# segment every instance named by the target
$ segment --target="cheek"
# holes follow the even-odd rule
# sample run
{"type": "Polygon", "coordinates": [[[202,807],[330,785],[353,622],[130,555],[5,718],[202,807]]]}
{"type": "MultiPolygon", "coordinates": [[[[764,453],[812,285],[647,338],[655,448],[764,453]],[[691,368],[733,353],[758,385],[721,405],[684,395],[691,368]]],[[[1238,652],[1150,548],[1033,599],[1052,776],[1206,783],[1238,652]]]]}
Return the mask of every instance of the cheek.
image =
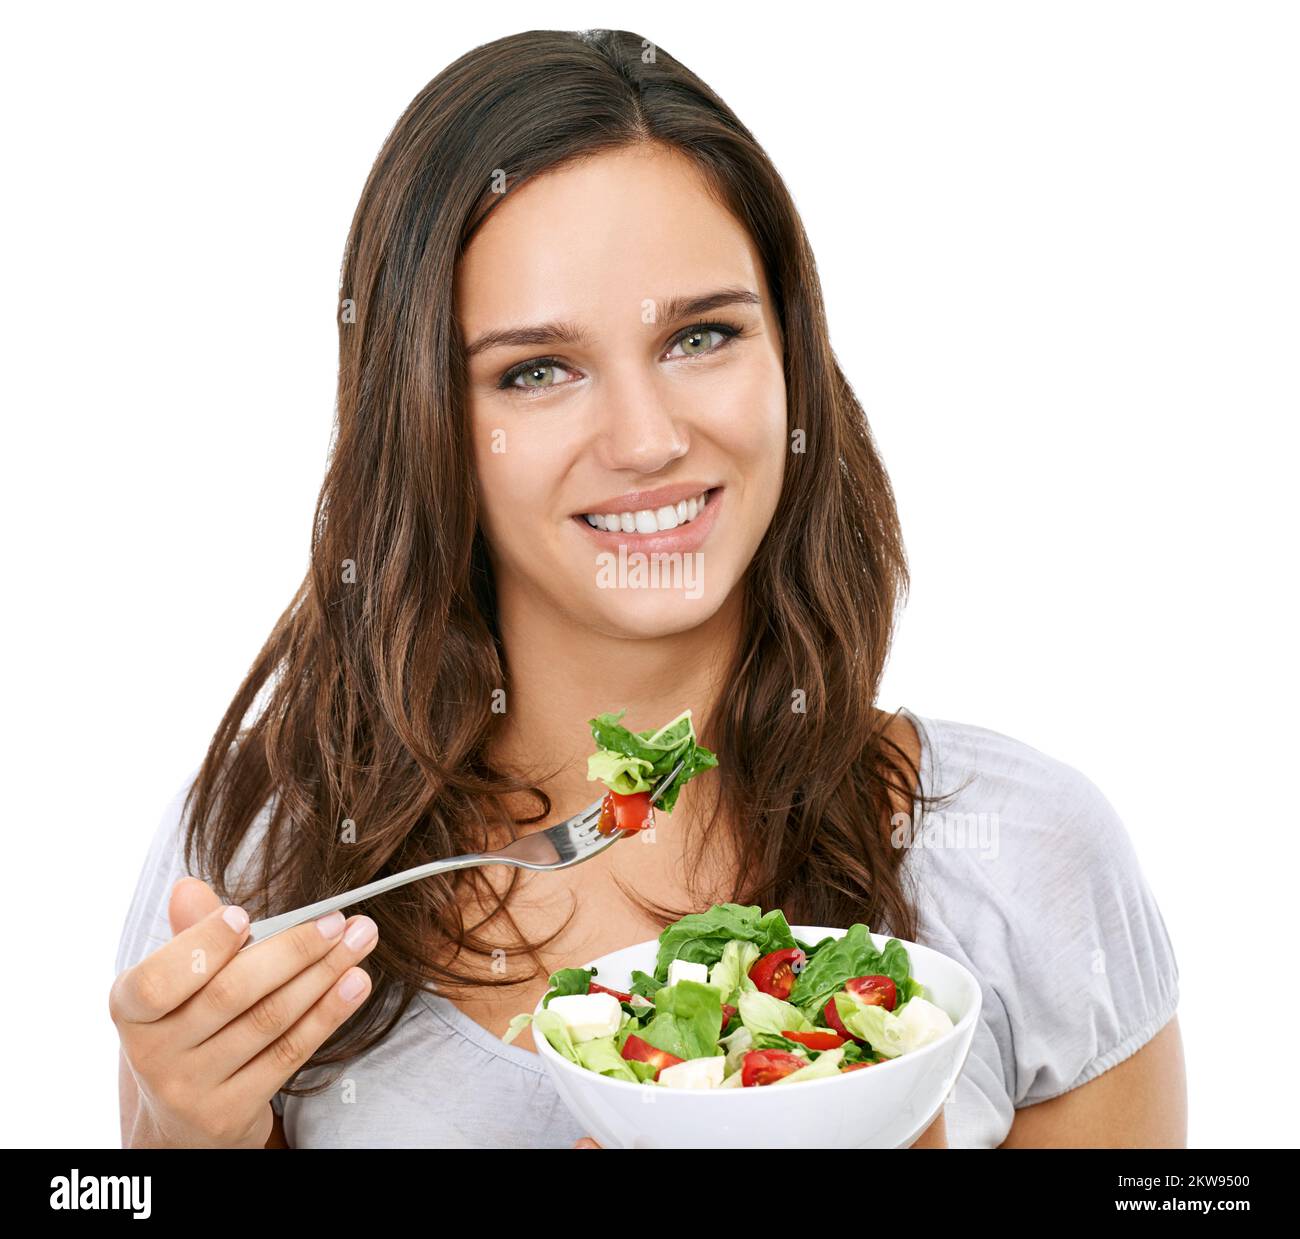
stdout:
{"type": "Polygon", "coordinates": [[[536,521],[551,517],[550,507],[567,465],[569,449],[562,435],[539,433],[539,428],[488,415],[475,418],[475,460],[480,496],[480,519],[490,540],[500,546],[527,542],[536,521]]]}
{"type": "Polygon", "coordinates": [[[781,482],[787,443],[787,412],[784,379],[778,362],[774,369],[771,365],[757,368],[741,383],[729,386],[710,418],[712,436],[748,486],[766,487],[781,482]]]}

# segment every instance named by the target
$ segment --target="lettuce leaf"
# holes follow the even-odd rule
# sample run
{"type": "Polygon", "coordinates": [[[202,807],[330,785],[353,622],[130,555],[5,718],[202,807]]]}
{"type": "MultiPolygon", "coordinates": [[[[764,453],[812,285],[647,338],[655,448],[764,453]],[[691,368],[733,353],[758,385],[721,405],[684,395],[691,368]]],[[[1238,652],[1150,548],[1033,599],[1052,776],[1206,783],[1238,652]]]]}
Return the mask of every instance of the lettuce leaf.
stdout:
{"type": "Polygon", "coordinates": [[[507,1044],[513,1042],[518,1036],[533,1020],[533,1013],[521,1013],[512,1018],[505,1033],[500,1040],[507,1044]]]}
{"type": "Polygon", "coordinates": [[[786,1031],[812,1031],[813,1025],[796,1006],[770,995],[756,990],[740,994],[738,1002],[739,1018],[755,1038],[764,1033],[779,1036],[786,1031]]]}
{"type": "Polygon", "coordinates": [[[504,1040],[512,1040],[528,1020],[533,1020],[534,1032],[541,1031],[553,1048],[564,1057],[577,1065],[582,1065],[577,1049],[572,1040],[567,1026],[559,1015],[544,1009],[533,1016],[524,1015],[513,1017],[504,1040]]]}
{"type": "Polygon", "coordinates": [[[626,710],[615,713],[603,713],[588,721],[599,750],[588,758],[588,780],[600,780],[613,791],[623,794],[646,792],[671,771],[680,759],[684,761],[683,769],[666,789],[654,808],[671,815],[681,788],[694,776],[717,765],[717,755],[697,742],[689,709],[658,730],[634,733],[619,723],[626,710]]]}
{"type": "Polygon", "coordinates": [[[834,999],[838,1013],[845,1027],[852,1035],[868,1042],[875,1054],[894,1059],[904,1053],[903,1031],[898,1016],[881,1006],[859,1004],[846,993],[838,993],[834,999]]]}
{"type": "Polygon", "coordinates": [[[653,1078],[656,1069],[653,1064],[631,1061],[622,1058],[616,1038],[612,1036],[579,1043],[576,1048],[580,1065],[600,1074],[637,1083],[653,1078]]]}
{"type": "Polygon", "coordinates": [[[841,1065],[846,1066],[856,1063],[874,1061],[874,1056],[870,1050],[863,1047],[857,1041],[848,1041],[841,1047],[844,1052],[841,1065]]]}
{"type": "Polygon", "coordinates": [[[906,980],[905,985],[898,988],[896,1007],[896,1014],[913,997],[929,998],[928,992],[922,984],[913,977],[909,976],[906,980]]]}
{"type": "Polygon", "coordinates": [[[631,982],[627,991],[631,995],[639,995],[652,1001],[658,990],[662,988],[663,982],[656,978],[639,970],[633,970],[631,974],[631,982]]]}
{"type": "Polygon", "coordinates": [[[827,946],[839,940],[838,938],[828,935],[815,944],[810,945],[796,938],[796,945],[805,951],[805,955],[810,959],[827,946]]]}
{"type": "Polygon", "coordinates": [[[726,1054],[725,1075],[729,1077],[742,1067],[745,1054],[754,1048],[754,1039],[749,1029],[741,1023],[733,1031],[721,1039],[719,1044],[726,1054]]]}
{"type": "Polygon", "coordinates": [[[561,969],[550,976],[549,981],[551,988],[542,1000],[543,1007],[547,1007],[551,999],[558,996],[583,995],[588,993],[591,979],[597,969],[561,969]]]}
{"type": "Polygon", "coordinates": [[[672,987],[661,988],[656,995],[654,1016],[637,1035],[650,1044],[683,1059],[706,1057],[718,1054],[722,1019],[721,991],[711,985],[683,979],[672,987]]]}
{"type": "Polygon", "coordinates": [[[839,939],[820,943],[816,952],[799,975],[788,1000],[814,1018],[818,1017],[830,996],[843,988],[848,980],[865,975],[885,975],[894,980],[900,1006],[908,989],[910,962],[904,945],[896,938],[890,938],[882,950],[876,950],[866,925],[855,924],[839,939]]]}
{"type": "Polygon", "coordinates": [[[778,908],[764,915],[757,905],[745,906],[732,903],[716,904],[706,912],[689,914],[670,925],[661,933],[655,975],[662,982],[666,981],[669,964],[676,958],[711,966],[720,962],[728,942],[735,940],[750,942],[757,946],[760,956],[796,945],[783,913],[778,908]]]}
{"type": "Polygon", "coordinates": [[[654,781],[654,764],[646,760],[601,749],[588,757],[588,780],[599,780],[612,791],[625,795],[647,792],[652,788],[654,781]]]}
{"type": "Polygon", "coordinates": [[[720,960],[711,968],[708,982],[721,990],[724,1003],[734,1005],[740,993],[752,991],[757,988],[748,975],[750,969],[760,956],[759,948],[751,941],[733,939],[725,945],[720,960]]]}

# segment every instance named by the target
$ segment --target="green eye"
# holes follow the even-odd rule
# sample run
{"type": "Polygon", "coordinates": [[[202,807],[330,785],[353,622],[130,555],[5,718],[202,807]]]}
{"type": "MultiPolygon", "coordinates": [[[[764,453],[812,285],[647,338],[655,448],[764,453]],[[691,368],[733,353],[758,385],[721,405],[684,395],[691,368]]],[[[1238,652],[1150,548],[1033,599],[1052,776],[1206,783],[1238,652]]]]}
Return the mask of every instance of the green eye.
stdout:
{"type": "Polygon", "coordinates": [[[690,326],[679,336],[669,355],[681,356],[681,358],[701,358],[711,352],[717,352],[738,335],[745,335],[744,330],[728,322],[698,322],[694,326],[690,326]],[[719,338],[717,342],[710,341],[711,334],[719,338]],[[677,348],[681,348],[681,352],[677,352],[677,348]]]}
{"type": "Polygon", "coordinates": [[[722,325],[700,325],[690,329],[678,339],[674,347],[682,346],[685,356],[698,356],[715,351],[723,343],[737,332],[722,325]],[[720,343],[710,344],[707,338],[712,335],[721,337],[720,343]]]}
{"type": "MultiPolygon", "coordinates": [[[[558,378],[556,374],[569,374],[569,367],[557,358],[548,356],[530,360],[513,367],[502,375],[497,385],[500,389],[514,392],[539,393],[550,387],[567,385],[566,380],[558,378]]],[[[747,334],[742,327],[731,324],[717,322],[694,324],[678,335],[669,354],[682,358],[700,357],[718,352],[734,338],[747,334]],[[709,337],[719,337],[715,343],[709,337]],[[675,353],[680,346],[683,352],[675,353]]]]}
{"type": "Polygon", "coordinates": [[[555,367],[550,365],[537,365],[515,377],[523,380],[522,386],[537,387],[550,386],[551,382],[534,381],[539,375],[554,371],[555,367]]]}
{"type": "Polygon", "coordinates": [[[561,384],[555,377],[554,371],[567,372],[565,367],[557,360],[552,358],[542,358],[517,365],[502,376],[499,385],[502,389],[526,390],[535,391],[561,384]]]}

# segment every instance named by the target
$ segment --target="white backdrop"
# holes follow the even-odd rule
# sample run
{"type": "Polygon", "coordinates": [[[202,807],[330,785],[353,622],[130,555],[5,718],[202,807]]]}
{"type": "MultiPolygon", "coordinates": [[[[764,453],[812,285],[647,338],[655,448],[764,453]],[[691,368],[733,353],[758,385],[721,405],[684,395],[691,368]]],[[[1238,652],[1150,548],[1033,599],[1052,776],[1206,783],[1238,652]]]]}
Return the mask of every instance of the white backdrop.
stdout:
{"type": "Polygon", "coordinates": [[[1177,3],[825,5],[792,22],[788,5],[496,4],[458,5],[57,5],[9,16],[3,59],[6,405],[3,491],[8,682],[3,717],[11,930],[2,1046],[8,1077],[4,1145],[116,1145],[116,1037],[106,1011],[116,941],[150,835],[301,576],[332,423],[337,276],[347,225],[374,155],[411,96],[465,49],[518,29],[616,26],[641,32],[708,80],[765,145],[795,195],[819,257],[836,351],[867,410],[897,490],[915,580],[881,703],[1001,730],[1085,771],[1122,813],[1179,955],[1193,1145],[1294,1145],[1292,880],[1296,859],[1294,482],[1298,396],[1300,24],[1294,5],[1177,3]]]}

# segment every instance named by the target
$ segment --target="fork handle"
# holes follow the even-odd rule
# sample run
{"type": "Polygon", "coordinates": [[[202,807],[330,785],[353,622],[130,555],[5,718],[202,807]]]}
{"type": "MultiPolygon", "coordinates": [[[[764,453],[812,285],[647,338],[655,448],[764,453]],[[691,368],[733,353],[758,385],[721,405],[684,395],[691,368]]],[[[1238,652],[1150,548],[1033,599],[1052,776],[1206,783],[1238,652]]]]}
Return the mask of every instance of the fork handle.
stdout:
{"type": "Polygon", "coordinates": [[[500,863],[499,858],[488,854],[475,853],[432,862],[379,879],[360,887],[278,915],[253,922],[247,940],[241,950],[295,926],[429,876],[485,864],[500,863]]]}

